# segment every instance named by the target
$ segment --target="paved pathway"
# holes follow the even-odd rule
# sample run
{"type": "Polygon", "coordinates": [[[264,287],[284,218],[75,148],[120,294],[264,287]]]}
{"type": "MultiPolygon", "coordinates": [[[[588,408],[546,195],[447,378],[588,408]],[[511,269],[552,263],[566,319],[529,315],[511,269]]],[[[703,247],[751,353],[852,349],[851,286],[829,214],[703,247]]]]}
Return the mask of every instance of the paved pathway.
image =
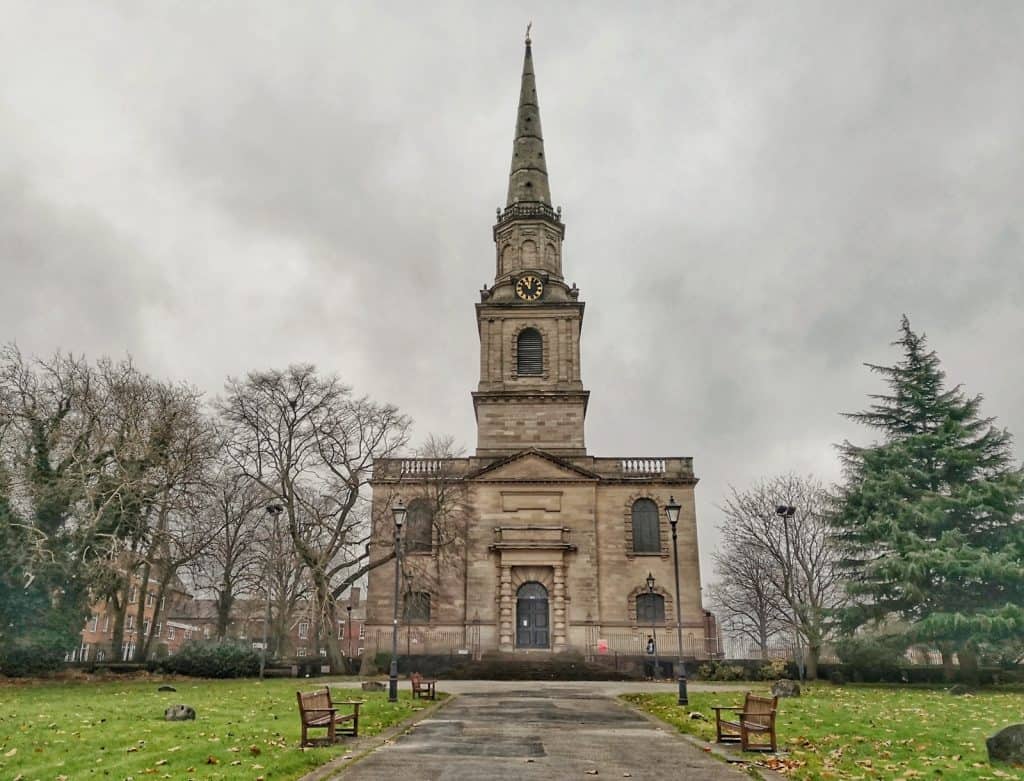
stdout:
{"type": "Polygon", "coordinates": [[[410,778],[419,781],[436,781],[588,779],[594,777],[619,779],[739,781],[750,777],[711,757],[667,728],[663,728],[617,703],[602,686],[566,683],[488,682],[486,692],[465,684],[455,700],[413,727],[409,732],[350,766],[342,776],[345,781],[366,781],[410,778]]]}

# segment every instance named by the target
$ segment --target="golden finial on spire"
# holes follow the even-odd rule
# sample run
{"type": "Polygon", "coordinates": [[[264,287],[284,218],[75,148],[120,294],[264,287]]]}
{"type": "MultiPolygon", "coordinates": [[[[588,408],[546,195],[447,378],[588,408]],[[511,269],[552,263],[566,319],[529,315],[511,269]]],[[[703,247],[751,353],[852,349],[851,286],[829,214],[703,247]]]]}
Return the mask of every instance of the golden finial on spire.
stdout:
{"type": "Polygon", "coordinates": [[[532,25],[532,21],[527,24],[526,31],[526,36],[525,41],[526,45],[530,45],[531,43],[530,33],[532,25]]]}

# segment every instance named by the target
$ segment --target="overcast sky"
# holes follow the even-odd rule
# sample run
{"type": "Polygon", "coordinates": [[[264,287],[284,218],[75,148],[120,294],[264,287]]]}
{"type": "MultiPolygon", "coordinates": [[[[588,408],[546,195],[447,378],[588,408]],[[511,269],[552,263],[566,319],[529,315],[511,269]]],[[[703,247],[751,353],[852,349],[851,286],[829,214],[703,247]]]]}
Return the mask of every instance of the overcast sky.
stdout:
{"type": "Polygon", "coordinates": [[[986,397],[984,410],[1024,441],[1024,4],[1019,2],[737,3],[519,3],[110,3],[0,2],[0,342],[15,341],[28,353],[130,354],[151,374],[190,381],[215,396],[227,375],[309,360],[377,399],[393,401],[416,420],[416,436],[450,432],[471,451],[476,437],[470,393],[479,378],[474,303],[495,269],[491,227],[507,187],[525,23],[533,19],[534,56],[553,200],[565,209],[565,273],[587,303],[583,337],[583,380],[592,393],[586,430],[589,452],[603,456],[692,455],[695,461],[705,583],[725,491],[786,470],[837,478],[834,442],[870,437],[838,415],[861,408],[880,385],[861,362],[891,362],[901,312],[930,337],[952,381],[986,397]]]}

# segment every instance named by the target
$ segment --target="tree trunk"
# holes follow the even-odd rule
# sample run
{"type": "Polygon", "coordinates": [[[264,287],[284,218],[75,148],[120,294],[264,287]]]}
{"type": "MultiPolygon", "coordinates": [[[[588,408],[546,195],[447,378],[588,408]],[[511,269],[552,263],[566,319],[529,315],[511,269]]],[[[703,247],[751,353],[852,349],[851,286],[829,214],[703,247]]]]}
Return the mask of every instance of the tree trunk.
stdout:
{"type": "Polygon", "coordinates": [[[216,636],[219,641],[223,642],[227,636],[227,632],[230,621],[230,615],[234,600],[234,596],[231,592],[231,588],[230,584],[225,584],[225,589],[219,593],[216,606],[217,612],[216,636]]]}
{"type": "Polygon", "coordinates": [[[980,676],[978,655],[976,646],[972,643],[967,643],[960,649],[958,654],[959,662],[959,677],[961,682],[972,686],[976,686],[980,684],[980,676]]]}
{"type": "Polygon", "coordinates": [[[951,682],[955,679],[956,671],[953,660],[954,652],[952,647],[948,644],[943,643],[939,645],[941,656],[943,671],[943,679],[947,682],[951,682]]]}
{"type": "Polygon", "coordinates": [[[806,680],[811,681],[818,679],[818,665],[821,649],[820,645],[808,645],[805,652],[806,670],[806,680]]]}
{"type": "MultiPolygon", "coordinates": [[[[151,571],[151,565],[148,560],[143,565],[138,590],[138,597],[136,601],[136,633],[137,641],[133,658],[134,662],[144,662],[148,646],[147,635],[144,631],[145,625],[145,608],[151,571]]],[[[153,628],[151,624],[149,634],[151,635],[153,628]]]]}

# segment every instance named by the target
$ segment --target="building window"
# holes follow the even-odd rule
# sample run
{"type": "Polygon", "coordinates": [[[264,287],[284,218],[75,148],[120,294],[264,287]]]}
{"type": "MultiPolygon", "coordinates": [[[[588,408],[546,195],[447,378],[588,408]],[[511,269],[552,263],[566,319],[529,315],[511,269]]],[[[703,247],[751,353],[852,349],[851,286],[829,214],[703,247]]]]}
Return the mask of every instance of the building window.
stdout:
{"type": "Polygon", "coordinates": [[[430,608],[431,598],[429,592],[407,592],[405,596],[403,607],[403,621],[408,623],[425,622],[429,622],[430,618],[430,608]]]}
{"type": "MultiPolygon", "coordinates": [[[[365,626],[361,624],[359,627],[358,640],[365,640],[365,626]]],[[[360,648],[360,653],[362,652],[360,648]]]]}
{"type": "Polygon", "coordinates": [[[326,657],[327,655],[327,649],[321,648],[319,652],[321,657],[326,657]]]}
{"type": "Polygon", "coordinates": [[[160,609],[163,610],[165,609],[166,600],[166,596],[162,596],[160,602],[160,609]]]}
{"type": "Polygon", "coordinates": [[[161,636],[162,628],[162,622],[157,622],[155,626],[155,630],[154,635],[155,638],[159,638],[161,636]]]}
{"type": "Polygon", "coordinates": [[[143,623],[143,627],[142,632],[144,637],[149,634],[150,626],[150,619],[144,619],[143,623]]]}
{"type": "Polygon", "coordinates": [[[104,614],[103,631],[105,633],[109,632],[110,628],[110,618],[109,614],[104,614]]]}
{"type": "Polygon", "coordinates": [[[211,634],[210,628],[209,625],[204,625],[203,630],[203,635],[204,639],[209,639],[211,634]]]}
{"type": "Polygon", "coordinates": [[[138,594],[138,590],[136,586],[131,586],[129,593],[128,600],[129,603],[134,603],[137,599],[138,594]]]}
{"type": "Polygon", "coordinates": [[[633,503],[632,512],[633,553],[660,553],[661,549],[658,507],[654,501],[646,498],[642,498],[633,503]]]}
{"type": "Polygon", "coordinates": [[[135,615],[128,615],[126,618],[126,631],[130,632],[134,631],[135,625],[135,615]]]}
{"type": "Polygon", "coordinates": [[[641,625],[655,623],[664,623],[665,619],[665,603],[664,598],[661,594],[643,593],[638,595],[636,599],[637,617],[637,623],[641,625]]]}
{"type": "Polygon", "coordinates": [[[94,633],[97,631],[99,620],[99,616],[95,614],[91,616],[89,624],[89,631],[94,633]]]}
{"type": "Polygon", "coordinates": [[[345,624],[341,623],[339,626],[338,640],[345,640],[345,624]]]}
{"type": "Polygon", "coordinates": [[[172,641],[175,637],[175,627],[170,625],[169,626],[167,632],[167,638],[172,641]]]}
{"type": "Polygon", "coordinates": [[[300,639],[308,639],[309,633],[309,623],[305,621],[301,621],[298,626],[298,635],[300,639]]]}
{"type": "Polygon", "coordinates": [[[522,376],[539,376],[543,374],[543,340],[539,331],[534,328],[527,328],[520,332],[517,338],[517,375],[522,376]]]}
{"type": "Polygon", "coordinates": [[[307,652],[307,651],[306,647],[302,646],[297,649],[297,656],[302,657],[306,656],[307,652]]]}
{"type": "Polygon", "coordinates": [[[155,603],[155,595],[151,592],[147,592],[146,601],[146,607],[152,607],[155,603]]]}
{"type": "Polygon", "coordinates": [[[96,654],[96,658],[95,656],[96,661],[101,662],[105,660],[106,656],[106,652],[102,648],[98,648],[96,654]]]}
{"type": "Polygon", "coordinates": [[[409,553],[430,553],[432,548],[433,512],[429,502],[424,499],[415,499],[409,504],[404,552],[409,553]]]}

